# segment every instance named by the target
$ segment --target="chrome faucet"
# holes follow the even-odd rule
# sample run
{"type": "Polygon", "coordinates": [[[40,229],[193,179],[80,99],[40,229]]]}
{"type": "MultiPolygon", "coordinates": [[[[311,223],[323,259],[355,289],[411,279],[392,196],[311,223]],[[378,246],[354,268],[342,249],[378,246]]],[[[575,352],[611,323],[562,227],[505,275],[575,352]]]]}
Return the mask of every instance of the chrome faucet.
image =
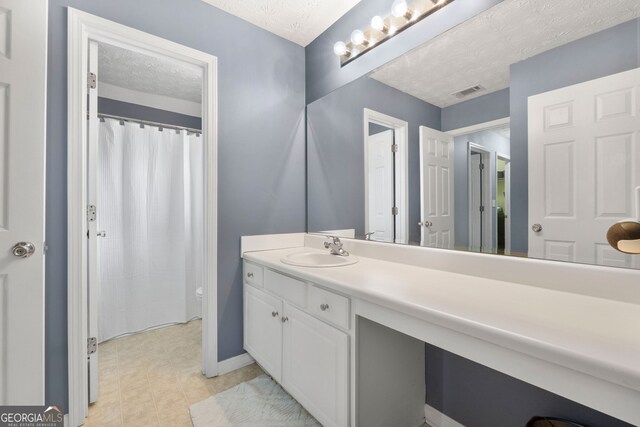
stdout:
{"type": "Polygon", "coordinates": [[[326,249],[330,249],[330,253],[333,255],[345,256],[349,256],[349,253],[343,249],[343,245],[339,237],[335,236],[327,236],[328,239],[332,239],[332,242],[324,242],[324,246],[326,249]]]}

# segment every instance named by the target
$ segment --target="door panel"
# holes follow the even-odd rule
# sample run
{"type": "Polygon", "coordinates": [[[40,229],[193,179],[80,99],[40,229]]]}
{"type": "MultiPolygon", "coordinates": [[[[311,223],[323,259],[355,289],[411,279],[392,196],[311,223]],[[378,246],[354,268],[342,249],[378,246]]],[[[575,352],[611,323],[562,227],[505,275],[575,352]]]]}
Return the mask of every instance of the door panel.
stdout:
{"type": "Polygon", "coordinates": [[[609,227],[616,221],[634,216],[634,188],[640,185],[640,163],[638,101],[640,90],[640,68],[529,97],[529,227],[539,223],[543,228],[538,233],[529,228],[529,256],[535,257],[622,267],[640,268],[640,259],[608,249],[606,234],[609,227]]]}
{"type": "Polygon", "coordinates": [[[367,137],[368,166],[368,228],[367,232],[373,232],[370,238],[378,241],[391,242],[395,241],[394,230],[394,217],[392,210],[394,203],[394,165],[392,148],[393,142],[393,130],[389,130],[367,137]]]}
{"type": "Polygon", "coordinates": [[[452,136],[436,130],[420,126],[421,174],[421,245],[445,248],[453,248],[454,224],[454,214],[453,159],[453,152],[454,140],[452,136]]]}
{"type": "Polygon", "coordinates": [[[276,381],[280,382],[282,377],[281,371],[282,367],[282,301],[275,298],[249,285],[245,285],[245,299],[244,308],[245,318],[244,333],[245,341],[244,346],[247,351],[276,381]]]}
{"type": "Polygon", "coordinates": [[[39,0],[0,0],[0,248],[0,348],[10,351],[0,351],[0,405],[40,405],[44,403],[44,288],[43,279],[44,257],[44,189],[46,80],[47,2],[39,0]],[[31,242],[35,250],[31,256],[25,258],[14,255],[12,248],[19,242],[31,242]]]}
{"type": "Polygon", "coordinates": [[[348,335],[285,303],[285,318],[289,318],[283,325],[283,364],[282,383],[286,390],[304,406],[313,416],[325,426],[347,426],[348,419],[348,335]]]}

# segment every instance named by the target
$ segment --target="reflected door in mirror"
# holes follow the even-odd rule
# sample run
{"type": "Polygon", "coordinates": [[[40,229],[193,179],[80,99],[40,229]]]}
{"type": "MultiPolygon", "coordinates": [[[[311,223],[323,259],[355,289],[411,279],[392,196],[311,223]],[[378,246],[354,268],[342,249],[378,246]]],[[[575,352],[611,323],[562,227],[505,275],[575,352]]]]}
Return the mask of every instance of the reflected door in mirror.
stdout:
{"type": "Polygon", "coordinates": [[[633,190],[640,182],[640,154],[637,140],[640,127],[638,116],[638,97],[640,93],[640,68],[529,97],[529,253],[531,257],[623,267],[640,267],[640,258],[614,251],[606,241],[607,228],[616,221],[633,216],[633,190]]]}

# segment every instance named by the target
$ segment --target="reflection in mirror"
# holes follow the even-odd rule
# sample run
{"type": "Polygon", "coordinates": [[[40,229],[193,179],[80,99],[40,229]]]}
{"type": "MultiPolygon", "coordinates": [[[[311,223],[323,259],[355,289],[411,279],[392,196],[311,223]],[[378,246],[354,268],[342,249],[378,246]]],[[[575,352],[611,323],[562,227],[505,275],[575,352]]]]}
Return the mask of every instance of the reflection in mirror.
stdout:
{"type": "Polygon", "coordinates": [[[549,2],[506,0],[399,58],[307,105],[308,142],[308,231],[351,229],[356,238],[632,268],[640,268],[640,256],[616,251],[607,241],[607,230],[617,222],[634,216],[634,189],[640,185],[639,105],[640,101],[640,4],[635,0],[579,2],[568,0],[549,2]]]}

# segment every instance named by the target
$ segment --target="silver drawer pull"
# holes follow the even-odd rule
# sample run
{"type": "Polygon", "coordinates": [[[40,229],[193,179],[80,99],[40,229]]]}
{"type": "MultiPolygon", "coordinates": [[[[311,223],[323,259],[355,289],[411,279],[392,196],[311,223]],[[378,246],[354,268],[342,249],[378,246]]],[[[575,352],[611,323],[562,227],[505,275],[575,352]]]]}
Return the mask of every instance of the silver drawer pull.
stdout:
{"type": "Polygon", "coordinates": [[[277,317],[279,313],[275,311],[272,312],[272,317],[277,317]]]}
{"type": "Polygon", "coordinates": [[[321,304],[320,307],[321,311],[327,311],[329,309],[329,305],[327,304],[321,304]]]}
{"type": "Polygon", "coordinates": [[[282,323],[284,323],[288,321],[289,320],[288,317],[285,316],[281,318],[282,323]]]}
{"type": "Polygon", "coordinates": [[[248,278],[252,278],[254,277],[254,273],[252,272],[248,272],[247,275],[248,278]]]}

